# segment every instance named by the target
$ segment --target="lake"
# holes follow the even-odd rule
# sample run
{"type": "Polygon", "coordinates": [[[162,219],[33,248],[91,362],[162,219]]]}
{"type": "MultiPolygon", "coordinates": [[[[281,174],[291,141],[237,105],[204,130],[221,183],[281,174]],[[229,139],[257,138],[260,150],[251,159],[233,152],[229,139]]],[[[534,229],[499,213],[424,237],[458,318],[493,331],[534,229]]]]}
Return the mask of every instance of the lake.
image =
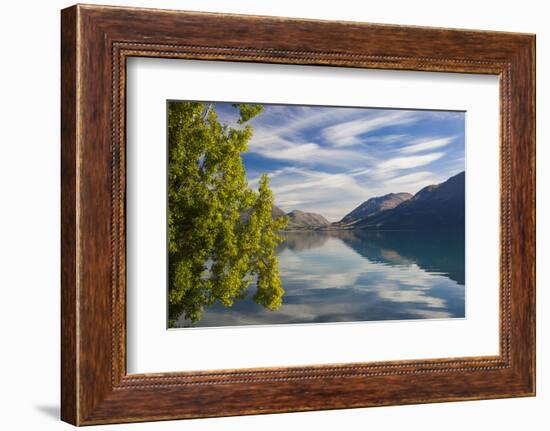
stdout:
{"type": "Polygon", "coordinates": [[[220,326],[369,321],[391,320],[463,318],[465,314],[465,263],[464,232],[430,231],[380,231],[349,230],[345,231],[321,231],[287,232],[283,234],[285,241],[278,247],[279,269],[284,290],[283,305],[276,311],[270,311],[253,302],[251,298],[255,289],[253,283],[249,288],[250,293],[247,298],[236,301],[232,308],[226,308],[218,304],[206,309],[201,321],[192,325],[182,318],[175,322],[175,327],[207,327],[220,326]]]}

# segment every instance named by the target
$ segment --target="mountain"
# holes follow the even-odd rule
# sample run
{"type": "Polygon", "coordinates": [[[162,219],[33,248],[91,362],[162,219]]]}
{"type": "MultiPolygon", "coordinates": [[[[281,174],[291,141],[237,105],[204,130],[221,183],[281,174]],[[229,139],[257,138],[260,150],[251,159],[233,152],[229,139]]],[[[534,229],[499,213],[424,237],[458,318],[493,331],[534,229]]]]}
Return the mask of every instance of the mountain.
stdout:
{"type": "Polygon", "coordinates": [[[394,208],[403,202],[408,200],[414,196],[409,193],[390,193],[383,196],[375,197],[371,198],[364,202],[345,216],[336,224],[349,224],[361,219],[372,216],[387,210],[394,208]]]}
{"type": "Polygon", "coordinates": [[[298,210],[294,210],[286,214],[289,219],[288,225],[284,230],[311,230],[330,225],[330,222],[320,215],[315,213],[305,212],[298,210]]]}
{"type": "MultiPolygon", "coordinates": [[[[288,213],[286,213],[277,206],[273,205],[271,215],[273,220],[287,215],[288,219],[288,223],[284,230],[292,231],[297,230],[314,230],[320,228],[329,226],[330,222],[320,215],[315,213],[306,212],[298,210],[294,210],[288,213]]],[[[242,221],[248,221],[250,214],[250,210],[242,212],[240,216],[242,221]]]]}
{"type": "Polygon", "coordinates": [[[427,229],[464,228],[465,218],[465,173],[461,172],[442,183],[425,187],[410,199],[393,208],[374,215],[365,217],[354,224],[354,228],[387,230],[402,229],[427,229]]]}
{"type": "MultiPolygon", "coordinates": [[[[285,216],[286,214],[283,210],[278,207],[274,205],[272,207],[272,211],[271,213],[272,219],[276,219],[280,217],[285,216]]],[[[242,221],[248,221],[250,216],[251,210],[249,209],[242,212],[241,211],[240,217],[242,221]]]]}
{"type": "Polygon", "coordinates": [[[283,210],[278,207],[274,205],[272,207],[272,211],[271,216],[272,214],[272,219],[276,219],[280,217],[285,216],[286,214],[283,210]]]}

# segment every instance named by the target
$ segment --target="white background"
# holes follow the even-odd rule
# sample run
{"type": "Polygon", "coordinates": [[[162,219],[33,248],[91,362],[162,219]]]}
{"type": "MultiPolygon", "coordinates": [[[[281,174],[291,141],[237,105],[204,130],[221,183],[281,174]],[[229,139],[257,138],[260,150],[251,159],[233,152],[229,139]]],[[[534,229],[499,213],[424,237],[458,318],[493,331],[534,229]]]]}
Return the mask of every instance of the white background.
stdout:
{"type": "Polygon", "coordinates": [[[132,373],[360,362],[470,356],[494,356],[498,354],[499,302],[499,228],[496,222],[499,216],[499,80],[496,76],[339,68],[195,61],[167,59],[135,58],[128,62],[127,173],[128,177],[127,226],[128,372],[132,373]],[[166,330],[166,110],[166,99],[240,101],[345,106],[368,106],[402,108],[447,109],[466,111],[466,319],[451,319],[312,325],[271,325],[267,327],[198,328],[190,330],[166,330]],[[369,340],[366,344],[356,340],[369,340]]]}
{"type": "MultiPolygon", "coordinates": [[[[59,9],[71,3],[63,1],[47,1],[5,2],[0,19],[2,54],[0,89],[1,116],[0,139],[0,179],[2,200],[0,230],[0,284],[3,296],[0,305],[2,336],[0,399],[2,407],[0,427],[11,430],[58,430],[71,428],[57,420],[59,405],[59,59],[59,9]]],[[[550,66],[549,62],[550,40],[549,15],[541,0],[495,1],[463,0],[459,2],[415,1],[359,2],[355,0],[325,1],[267,0],[126,1],[112,2],[105,0],[101,3],[227,12],[449,27],[532,32],[537,32],[538,200],[537,204],[538,220],[538,397],[532,398],[302,413],[99,427],[94,429],[176,430],[243,430],[314,429],[318,430],[353,429],[462,430],[488,428],[501,430],[546,429],[550,421],[549,326],[550,298],[544,289],[550,282],[548,269],[543,264],[549,260],[550,231],[544,221],[550,218],[550,194],[545,187],[550,181],[550,172],[542,168],[550,162],[550,153],[547,144],[550,128],[544,119],[550,118],[550,66]]]]}

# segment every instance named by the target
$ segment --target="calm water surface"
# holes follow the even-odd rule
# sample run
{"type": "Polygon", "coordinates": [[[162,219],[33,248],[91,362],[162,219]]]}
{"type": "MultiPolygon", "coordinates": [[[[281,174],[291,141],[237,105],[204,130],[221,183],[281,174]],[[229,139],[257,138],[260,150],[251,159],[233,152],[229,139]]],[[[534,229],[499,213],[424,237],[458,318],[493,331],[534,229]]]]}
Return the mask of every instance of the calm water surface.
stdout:
{"type": "Polygon", "coordinates": [[[244,300],[238,301],[229,309],[218,304],[205,310],[202,321],[192,325],[182,318],[176,322],[176,327],[206,327],[217,326],[340,322],[440,318],[463,318],[465,311],[465,275],[464,232],[387,231],[383,232],[357,231],[284,232],[285,241],[278,248],[279,266],[284,294],[282,307],[276,311],[270,311],[254,303],[251,298],[255,289],[254,284],[249,287],[251,293],[244,300]]]}

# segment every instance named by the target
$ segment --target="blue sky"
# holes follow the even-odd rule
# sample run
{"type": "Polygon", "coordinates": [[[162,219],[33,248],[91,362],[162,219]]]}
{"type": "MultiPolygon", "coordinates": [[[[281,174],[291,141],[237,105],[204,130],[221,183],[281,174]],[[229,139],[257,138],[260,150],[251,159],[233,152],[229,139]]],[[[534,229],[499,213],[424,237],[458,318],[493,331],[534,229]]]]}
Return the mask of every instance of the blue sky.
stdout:
{"type": "MultiPolygon", "coordinates": [[[[318,213],[324,216],[330,221],[336,221],[369,198],[393,192],[415,193],[427,185],[439,183],[465,169],[465,112],[433,111],[279,105],[264,105],[264,111],[249,123],[254,127],[254,135],[243,158],[250,186],[256,188],[261,173],[268,173],[275,198],[275,204],[287,212],[296,209],[318,213]]],[[[221,122],[236,128],[237,110],[229,103],[216,103],[215,107],[221,122]]]]}

